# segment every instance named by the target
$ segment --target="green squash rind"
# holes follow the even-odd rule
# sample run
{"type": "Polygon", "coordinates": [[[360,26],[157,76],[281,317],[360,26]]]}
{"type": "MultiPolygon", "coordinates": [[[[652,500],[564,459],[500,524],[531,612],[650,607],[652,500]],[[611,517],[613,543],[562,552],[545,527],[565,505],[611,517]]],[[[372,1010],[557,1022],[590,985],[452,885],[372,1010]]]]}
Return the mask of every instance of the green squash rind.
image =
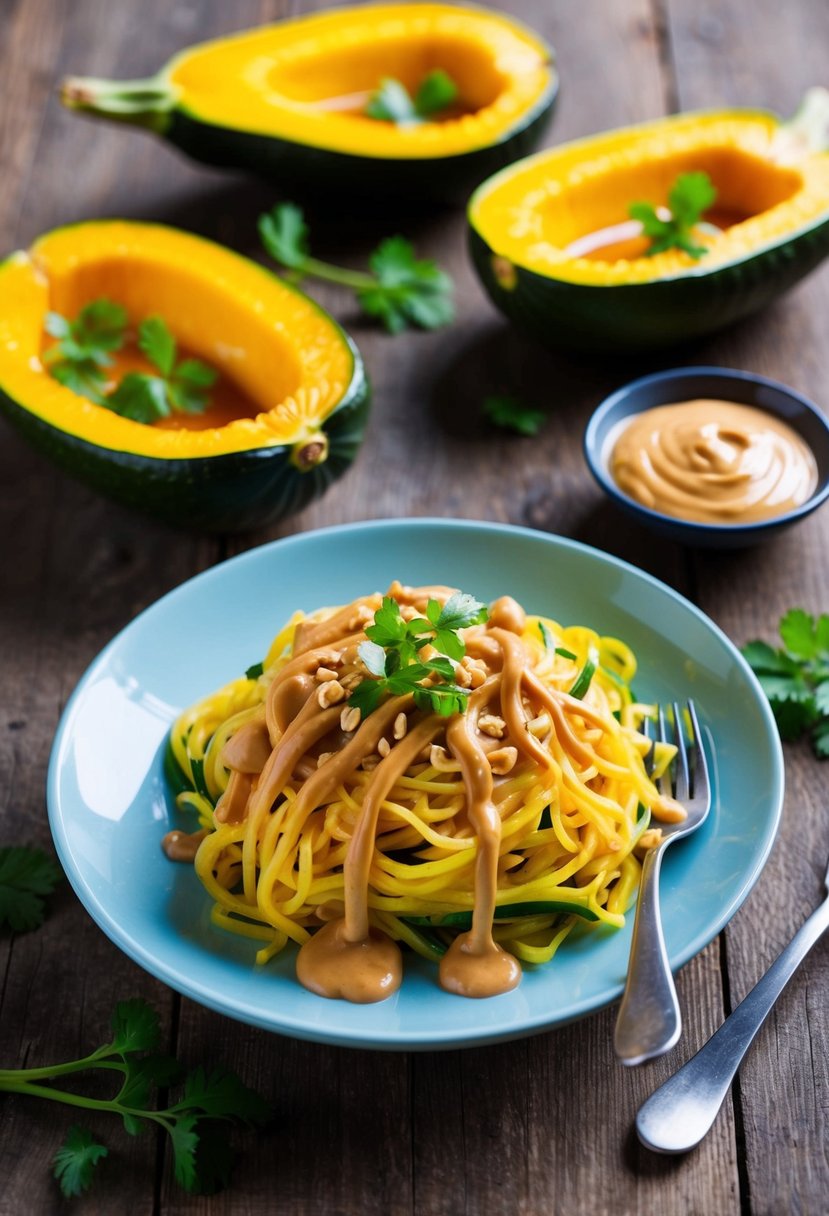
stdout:
{"type": "Polygon", "coordinates": [[[300,471],[291,461],[292,445],[270,446],[213,456],[165,459],[115,450],[90,443],[45,421],[0,389],[0,413],[38,450],[66,472],[111,499],[176,526],[220,533],[240,532],[268,525],[304,508],[348,469],[359,450],[369,409],[370,391],[362,359],[352,340],[340,331],[353,356],[352,378],[342,398],[320,425],[330,441],[326,461],[307,471],[300,471]]]}
{"type": "Polygon", "coordinates": [[[318,193],[348,180],[349,190],[364,196],[375,194],[427,198],[454,204],[465,204],[471,190],[487,177],[535,150],[552,119],[558,94],[558,76],[554,75],[546,92],[499,141],[463,153],[431,158],[393,158],[351,154],[207,123],[183,107],[174,107],[160,136],[194,160],[216,167],[245,170],[283,187],[290,183],[288,193],[295,193],[299,187],[318,193]]]}
{"type": "Polygon", "coordinates": [[[790,233],[740,259],[705,273],[704,266],[694,267],[688,274],[642,283],[603,285],[574,284],[515,265],[512,284],[504,285],[496,276],[492,261],[497,255],[470,220],[468,226],[469,255],[492,303],[520,329],[552,349],[601,350],[613,353],[667,347],[707,335],[746,317],[769,304],[816,268],[829,254],[829,212],[813,224],[790,233]]]}

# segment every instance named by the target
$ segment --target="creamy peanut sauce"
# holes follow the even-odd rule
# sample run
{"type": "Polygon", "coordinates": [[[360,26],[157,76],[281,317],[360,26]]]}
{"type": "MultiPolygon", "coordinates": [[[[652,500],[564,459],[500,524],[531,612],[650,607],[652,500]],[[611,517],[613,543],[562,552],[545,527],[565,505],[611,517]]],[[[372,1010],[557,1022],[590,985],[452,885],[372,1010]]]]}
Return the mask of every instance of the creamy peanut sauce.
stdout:
{"type": "Polygon", "coordinates": [[[747,523],[770,519],[806,503],[817,483],[817,468],[814,454],[795,431],[779,419],[760,409],[723,400],[699,399],[660,406],[637,415],[623,426],[612,447],[609,464],[612,476],[622,491],[647,508],[681,519],[712,524],[747,523]]]}
{"type": "MultiPolygon", "coordinates": [[[[509,596],[492,603],[487,624],[464,630],[466,654],[478,677],[463,713],[447,718],[416,712],[411,694],[390,697],[365,719],[351,720],[347,697],[353,679],[365,676],[356,648],[382,599],[375,594],[356,601],[322,619],[302,622],[296,631],[291,657],[272,679],[264,705],[225,743],[221,757],[231,776],[215,811],[216,822],[245,823],[245,832],[254,841],[271,813],[268,831],[275,830],[284,812],[278,800],[283,787],[292,777],[301,783],[291,805],[294,822],[301,822],[332,799],[348,777],[365,763],[368,774],[344,861],[344,902],[330,901],[317,911],[322,926],[299,948],[296,973],[303,986],[320,995],[364,1004],[383,1000],[397,991],[402,980],[402,957],[398,944],[370,923],[370,880],[381,808],[399,779],[431,753],[437,738],[444,737],[445,747],[437,746],[441,766],[460,771],[466,791],[465,816],[476,845],[471,929],[457,936],[439,964],[439,982],[445,990],[466,997],[487,997],[510,991],[521,981],[521,964],[493,940],[502,823],[493,797],[499,754],[511,768],[517,759],[528,758],[555,778],[553,758],[529,727],[532,714],[547,710],[549,725],[577,761],[610,777],[625,771],[601,758],[576,733],[571,722],[600,724],[601,718],[584,702],[546,688],[533,674],[521,635],[527,621],[523,609],[509,596]]],[[[441,586],[410,588],[394,582],[388,592],[405,611],[421,616],[430,598],[445,602],[453,589],[441,586]]],[[[191,860],[204,833],[189,837],[170,832],[164,851],[186,849],[191,860]]],[[[256,891],[256,873],[243,873],[244,890],[256,891]]]]}

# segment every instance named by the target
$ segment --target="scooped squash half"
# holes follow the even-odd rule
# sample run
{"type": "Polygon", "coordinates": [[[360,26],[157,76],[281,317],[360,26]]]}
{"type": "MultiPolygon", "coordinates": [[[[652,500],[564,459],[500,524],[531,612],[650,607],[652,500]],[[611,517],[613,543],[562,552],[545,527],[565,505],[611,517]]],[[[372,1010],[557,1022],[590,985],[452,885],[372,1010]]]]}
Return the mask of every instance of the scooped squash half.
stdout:
{"type": "Polygon", "coordinates": [[[167,227],[115,220],[88,222],[55,230],[0,264],[0,411],[36,446],[64,469],[112,498],[178,525],[231,532],[269,523],[307,505],[350,465],[360,445],[368,406],[368,388],[362,361],[353,343],[331,317],[305,295],[252,262],[206,240],[167,227]],[[45,313],[50,309],[72,319],[88,303],[103,296],[125,306],[133,327],[152,314],[164,317],[183,351],[208,362],[221,375],[210,408],[201,417],[177,414],[152,425],[132,421],[69,390],[52,377],[43,362],[45,313]]]}
{"type": "Polygon", "coordinates": [[[471,198],[468,213],[470,252],[490,299],[513,321],[551,347],[623,350],[668,345],[713,331],[761,308],[797,282],[829,254],[829,162],[827,132],[828,93],[813,89],[799,115],[789,124],[768,113],[742,110],[684,114],[562,145],[514,164],[482,184],[471,198]],[[664,207],[678,175],[693,171],[707,172],[718,194],[711,213],[704,216],[720,229],[699,261],[677,248],[647,257],[647,240],[578,254],[587,239],[628,219],[628,205],[641,199],[664,207]]]}
{"type": "Polygon", "coordinates": [[[481,9],[442,4],[394,4],[339,9],[256,29],[185,49],[149,80],[119,82],[73,77],[64,82],[61,95],[65,105],[94,115],[150,128],[196,159],[213,165],[244,168],[296,190],[298,183],[326,187],[348,181],[348,190],[464,198],[482,178],[533,149],[552,113],[558,84],[551,49],[535,34],[510,17],[481,9]],[[401,81],[413,96],[425,75],[438,68],[448,72],[460,91],[457,101],[442,118],[406,126],[373,119],[364,114],[366,102],[385,77],[401,81]]]}

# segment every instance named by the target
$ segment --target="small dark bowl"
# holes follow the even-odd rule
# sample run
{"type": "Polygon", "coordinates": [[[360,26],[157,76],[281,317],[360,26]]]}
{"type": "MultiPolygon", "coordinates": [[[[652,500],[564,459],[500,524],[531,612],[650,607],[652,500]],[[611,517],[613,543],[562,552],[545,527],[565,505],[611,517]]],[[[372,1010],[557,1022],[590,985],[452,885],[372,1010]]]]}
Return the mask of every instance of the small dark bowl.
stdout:
{"type": "Polygon", "coordinates": [[[605,399],[592,415],[584,436],[584,453],[593,476],[608,496],[630,515],[660,535],[690,546],[716,548],[738,548],[754,544],[771,536],[812,512],[829,497],[829,423],[817,406],[788,386],[752,373],[713,367],[688,367],[651,374],[626,385],[605,399]],[[609,472],[609,440],[614,429],[623,420],[656,406],[697,398],[721,399],[757,407],[785,422],[808,444],[816,460],[818,475],[817,485],[809,499],[802,505],[781,515],[757,523],[711,524],[682,520],[645,507],[622,492],[609,472]]]}

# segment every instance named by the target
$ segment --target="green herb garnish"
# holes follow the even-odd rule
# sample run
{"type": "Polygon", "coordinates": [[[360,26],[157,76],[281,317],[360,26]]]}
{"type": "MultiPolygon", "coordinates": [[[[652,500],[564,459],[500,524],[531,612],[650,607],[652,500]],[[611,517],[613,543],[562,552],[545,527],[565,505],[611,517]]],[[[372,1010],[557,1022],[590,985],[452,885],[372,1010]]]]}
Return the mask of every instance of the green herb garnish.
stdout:
{"type": "Polygon", "coordinates": [[[147,424],[176,412],[200,414],[209,406],[209,391],[217,380],[217,371],[196,358],[177,361],[177,340],[159,315],[148,318],[138,328],[138,346],[160,374],[129,372],[111,393],[105,395],[106,371],[113,363],[111,353],[122,348],[126,337],[128,316],[125,308],[102,297],[84,307],[73,322],[53,311],[47,314],[45,325],[47,332],[59,341],[42,356],[52,376],[69,389],[124,417],[147,424]]]}
{"type": "Polygon", "coordinates": [[[451,105],[458,97],[458,87],[449,75],[441,69],[435,69],[424,76],[413,98],[402,82],[394,78],[383,78],[379,87],[370,97],[365,108],[365,115],[376,120],[390,122],[400,125],[415,125],[431,118],[451,105]]]}
{"type": "Polygon", "coordinates": [[[752,641],[742,648],[742,652],[755,673],[770,703],[782,738],[787,741],[796,740],[808,732],[816,757],[823,759],[829,758],[829,614],[823,614],[816,618],[801,609],[792,609],[782,617],[779,626],[783,647],[778,649],[760,640],[752,641]]]}
{"type": "Polygon", "coordinates": [[[209,391],[216,382],[217,374],[215,370],[196,358],[177,361],[177,342],[161,316],[153,316],[142,322],[138,332],[138,345],[142,352],[158,371],[158,375],[139,372],[129,372],[102,404],[122,416],[142,423],[149,424],[174,412],[193,414],[202,414],[209,404],[209,391]]]}
{"type": "Polygon", "coordinates": [[[105,298],[100,298],[82,308],[75,320],[70,321],[59,313],[51,311],[46,314],[45,329],[58,342],[43,354],[43,362],[49,366],[52,377],[74,392],[102,405],[106,378],[105,369],[112,365],[111,353],[123,347],[127,323],[126,308],[105,298]]]}
{"type": "Polygon", "coordinates": [[[249,667],[245,672],[245,677],[249,680],[258,680],[264,672],[264,665],[262,661],[249,667]]]}
{"type": "Polygon", "coordinates": [[[282,203],[259,219],[260,237],[269,256],[292,272],[289,277],[296,282],[306,277],[313,277],[353,289],[362,309],[366,314],[381,321],[389,333],[396,334],[411,326],[432,330],[449,323],[453,319],[452,280],[430,259],[418,260],[409,241],[399,236],[390,237],[382,242],[369,258],[370,273],[350,270],[321,261],[310,255],[309,232],[302,210],[292,203],[282,203]]]}
{"type": "Polygon", "coordinates": [[[501,428],[512,430],[522,435],[531,436],[538,434],[548,415],[543,411],[528,407],[515,397],[509,396],[489,396],[484,399],[483,408],[484,413],[493,424],[501,428]]]}
{"type": "Polygon", "coordinates": [[[673,248],[683,250],[695,259],[701,258],[707,251],[706,247],[697,243],[694,238],[693,231],[705,212],[715,201],[717,192],[706,172],[681,173],[677,178],[668,195],[669,218],[662,219],[651,202],[633,202],[628,209],[630,217],[641,222],[644,234],[651,242],[646,254],[652,256],[673,248]]]}
{"type": "Polygon", "coordinates": [[[428,600],[425,617],[407,621],[401,616],[399,606],[393,598],[385,597],[374,617],[374,623],[365,629],[368,641],[359,644],[358,655],[372,678],[362,680],[350,695],[349,704],[360,709],[364,718],[376,709],[387,694],[400,695],[412,694],[417,708],[445,716],[465,712],[469,691],[455,684],[453,662],[463,658],[466,649],[458,630],[486,621],[488,615],[486,606],[467,594],[456,592],[442,605],[436,600],[428,600]],[[437,657],[421,661],[418,654],[428,644],[442,653],[437,657]],[[422,682],[428,679],[433,682],[427,685],[422,682]]]}
{"type": "Polygon", "coordinates": [[[0,847],[0,926],[8,926],[13,932],[25,932],[41,926],[45,917],[45,908],[43,897],[51,893],[60,881],[62,876],[59,867],[42,849],[28,846],[0,847]]]}
{"type": "MultiPolygon", "coordinates": [[[[265,1102],[231,1073],[196,1069],[184,1077],[182,1095],[161,1110],[150,1104],[154,1089],[168,1087],[180,1078],[182,1069],[173,1057],[157,1054],[161,1036],[158,1015],[144,1000],[136,999],[118,1003],[111,1021],[113,1032],[111,1040],[84,1058],[53,1066],[0,1071],[0,1091],[42,1098],[99,1112],[106,1111],[121,1116],[126,1132],[135,1136],[153,1123],[168,1133],[173,1153],[176,1179],[187,1191],[210,1191],[228,1181],[231,1160],[226,1145],[227,1132],[220,1125],[230,1120],[259,1125],[271,1114],[265,1102]],[[74,1090],[63,1090],[50,1082],[57,1078],[95,1070],[118,1077],[119,1090],[112,1099],[91,1098],[74,1090]]],[[[107,1155],[106,1147],[96,1142],[85,1128],[73,1125],[54,1159],[54,1173],[66,1198],[78,1195],[91,1184],[96,1163],[107,1155]]]]}
{"type": "Polygon", "coordinates": [[[569,691],[569,695],[578,699],[582,699],[588,691],[594,675],[599,665],[599,655],[597,649],[593,646],[589,646],[585,663],[569,691]]]}

